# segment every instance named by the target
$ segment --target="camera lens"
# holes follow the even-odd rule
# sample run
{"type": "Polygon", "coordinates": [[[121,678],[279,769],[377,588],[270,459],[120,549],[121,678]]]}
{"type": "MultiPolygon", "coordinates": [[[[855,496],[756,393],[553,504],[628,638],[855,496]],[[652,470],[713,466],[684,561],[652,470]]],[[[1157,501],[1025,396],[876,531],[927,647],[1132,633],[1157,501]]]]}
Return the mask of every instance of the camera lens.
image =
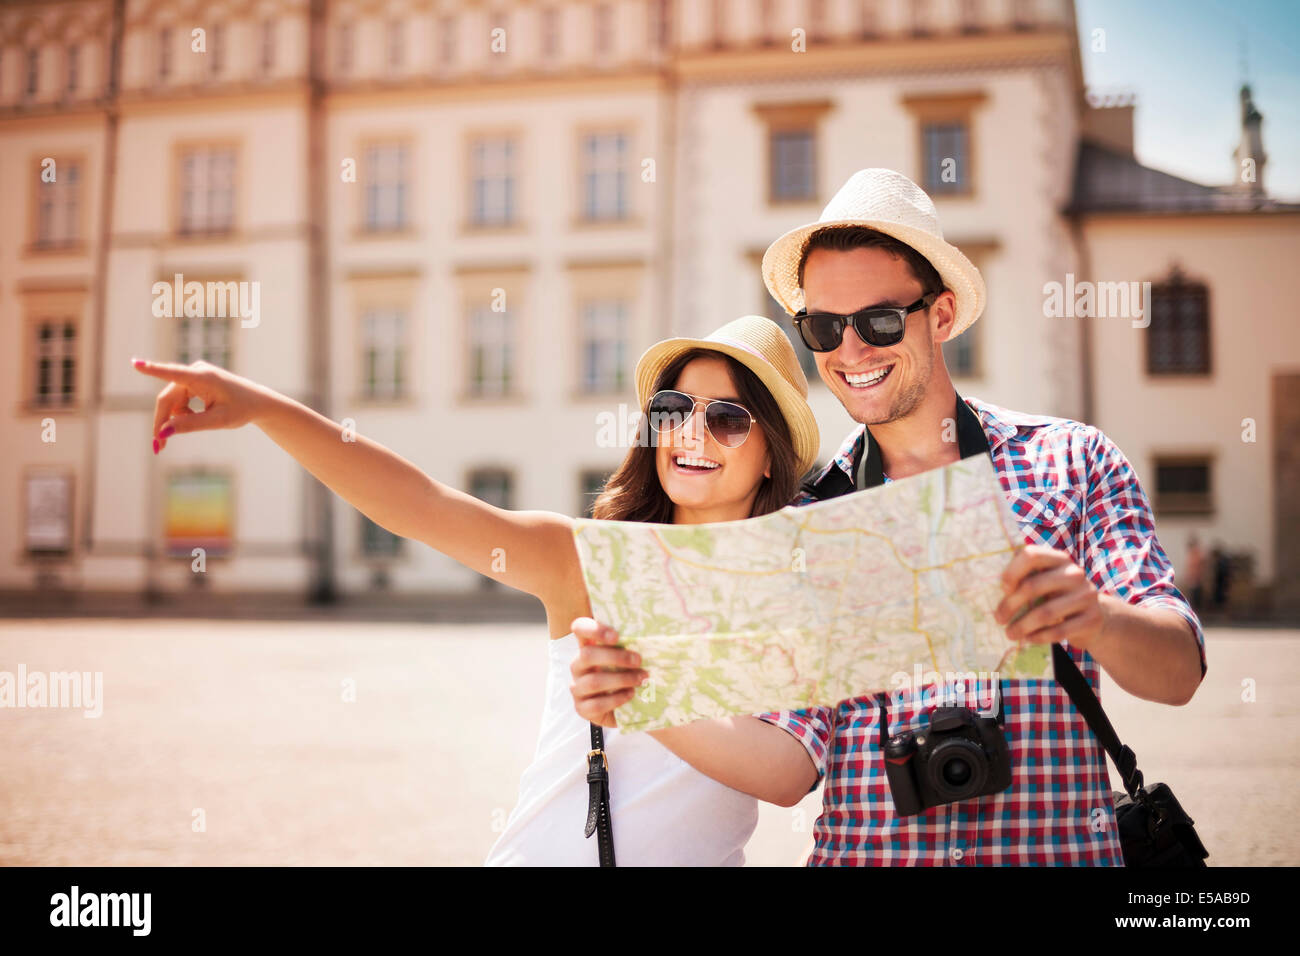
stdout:
{"type": "Polygon", "coordinates": [[[972,774],[972,770],[968,762],[963,757],[954,756],[943,765],[941,772],[946,783],[955,788],[959,788],[967,784],[972,774]]]}
{"type": "Polygon", "coordinates": [[[944,741],[932,751],[926,765],[926,774],[930,787],[946,802],[968,799],[980,793],[988,777],[989,767],[982,749],[970,739],[958,738],[944,741]]]}

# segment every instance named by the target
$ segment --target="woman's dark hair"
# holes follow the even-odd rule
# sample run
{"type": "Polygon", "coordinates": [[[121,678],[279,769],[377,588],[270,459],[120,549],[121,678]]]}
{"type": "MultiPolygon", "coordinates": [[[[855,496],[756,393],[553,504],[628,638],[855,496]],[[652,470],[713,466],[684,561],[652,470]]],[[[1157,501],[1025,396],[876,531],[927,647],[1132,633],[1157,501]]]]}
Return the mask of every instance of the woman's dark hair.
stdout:
{"type": "MultiPolygon", "coordinates": [[[[789,428],[779,406],[769,390],[749,368],[724,353],[703,349],[693,349],[678,356],[660,373],[649,393],[675,387],[679,374],[690,361],[704,357],[724,359],[741,404],[748,408],[762,430],[769,448],[771,476],[762,480],[750,517],[773,512],[790,503],[796,492],[801,478],[789,428]]],[[[661,487],[656,466],[657,434],[646,426],[643,418],[645,441],[640,438],[608,481],[593,506],[592,515],[599,519],[667,523],[673,520],[674,504],[661,487]]]]}

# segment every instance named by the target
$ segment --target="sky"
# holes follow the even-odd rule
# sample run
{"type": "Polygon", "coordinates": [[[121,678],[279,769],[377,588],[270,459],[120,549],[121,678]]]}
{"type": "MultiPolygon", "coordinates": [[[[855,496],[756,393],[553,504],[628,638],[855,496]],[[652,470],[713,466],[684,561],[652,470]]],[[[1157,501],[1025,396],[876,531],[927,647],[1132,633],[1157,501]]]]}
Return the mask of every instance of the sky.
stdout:
{"type": "Polygon", "coordinates": [[[1191,180],[1212,185],[1228,184],[1236,174],[1232,153],[1240,138],[1239,92],[1243,76],[1243,56],[1256,107],[1263,115],[1263,144],[1268,159],[1263,176],[1266,192],[1276,198],[1300,202],[1300,0],[1075,0],[1085,83],[1090,91],[1136,93],[1135,152],[1142,163],[1191,180]],[[1093,51],[1094,30],[1104,30],[1105,51],[1093,51]]]}

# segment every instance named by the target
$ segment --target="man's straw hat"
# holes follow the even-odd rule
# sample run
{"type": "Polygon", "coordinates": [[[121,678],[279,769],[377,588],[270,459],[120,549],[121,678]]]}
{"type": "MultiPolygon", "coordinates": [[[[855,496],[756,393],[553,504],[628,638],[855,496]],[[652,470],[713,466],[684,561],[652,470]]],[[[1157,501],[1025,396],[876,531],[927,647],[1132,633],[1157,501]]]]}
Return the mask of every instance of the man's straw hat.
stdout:
{"type": "Polygon", "coordinates": [[[791,343],[780,327],[767,318],[751,315],[732,320],[704,338],[670,338],[653,345],[638,360],[635,377],[638,400],[643,411],[652,395],[651,390],[662,371],[682,353],[695,349],[714,351],[731,357],[750,369],[770,391],[782,412],[789,429],[798,461],[797,470],[801,475],[812,466],[817,457],[820,440],[819,430],[807,400],[808,384],[791,343]]]}
{"type": "Polygon", "coordinates": [[[944,240],[933,201],[918,185],[894,170],[870,167],[856,172],[826,205],[818,221],[793,229],[771,244],[762,260],[762,273],[769,292],[792,316],[806,306],[797,271],[810,235],[826,227],[863,226],[888,234],[916,250],[936,268],[946,287],[956,295],[956,309],[953,338],[970,326],[983,311],[986,295],[984,282],[978,270],[959,249],[944,240]]]}

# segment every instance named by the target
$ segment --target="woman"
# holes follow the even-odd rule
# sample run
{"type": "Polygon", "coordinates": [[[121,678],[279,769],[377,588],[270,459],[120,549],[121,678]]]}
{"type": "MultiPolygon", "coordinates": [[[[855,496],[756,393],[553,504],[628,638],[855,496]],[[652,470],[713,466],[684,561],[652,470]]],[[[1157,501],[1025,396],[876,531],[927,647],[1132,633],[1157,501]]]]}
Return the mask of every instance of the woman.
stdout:
{"type": "MultiPolygon", "coordinates": [[[[255,424],[332,490],[389,532],[423,542],[481,573],[538,597],[545,607],[550,635],[546,704],[535,757],[521,779],[520,798],[487,862],[491,864],[596,865],[598,846],[581,835],[587,809],[588,726],[571,707],[568,667],[579,651],[570,623],[591,613],[569,517],[547,512],[505,511],[434,480],[397,454],[357,434],[342,442],[340,425],[283,395],[204,362],[186,366],[134,360],[139,372],[169,381],[156,399],[153,448],[157,455],[175,434],[255,424]],[[492,561],[498,547],[510,555],[504,570],[492,561]],[[194,396],[203,401],[203,412],[189,410],[194,396]]],[[[806,398],[808,386],[787,336],[768,319],[749,316],[728,323],[704,339],[670,339],[653,346],[639,359],[635,377],[641,409],[648,415],[650,441],[632,447],[592,510],[596,518],[685,524],[741,519],[773,511],[790,502],[818,450],[818,431],[806,398]]],[[[757,799],[704,776],[645,733],[623,737],[611,729],[606,734],[615,854],[621,865],[737,865],[757,821],[757,799]]]]}

